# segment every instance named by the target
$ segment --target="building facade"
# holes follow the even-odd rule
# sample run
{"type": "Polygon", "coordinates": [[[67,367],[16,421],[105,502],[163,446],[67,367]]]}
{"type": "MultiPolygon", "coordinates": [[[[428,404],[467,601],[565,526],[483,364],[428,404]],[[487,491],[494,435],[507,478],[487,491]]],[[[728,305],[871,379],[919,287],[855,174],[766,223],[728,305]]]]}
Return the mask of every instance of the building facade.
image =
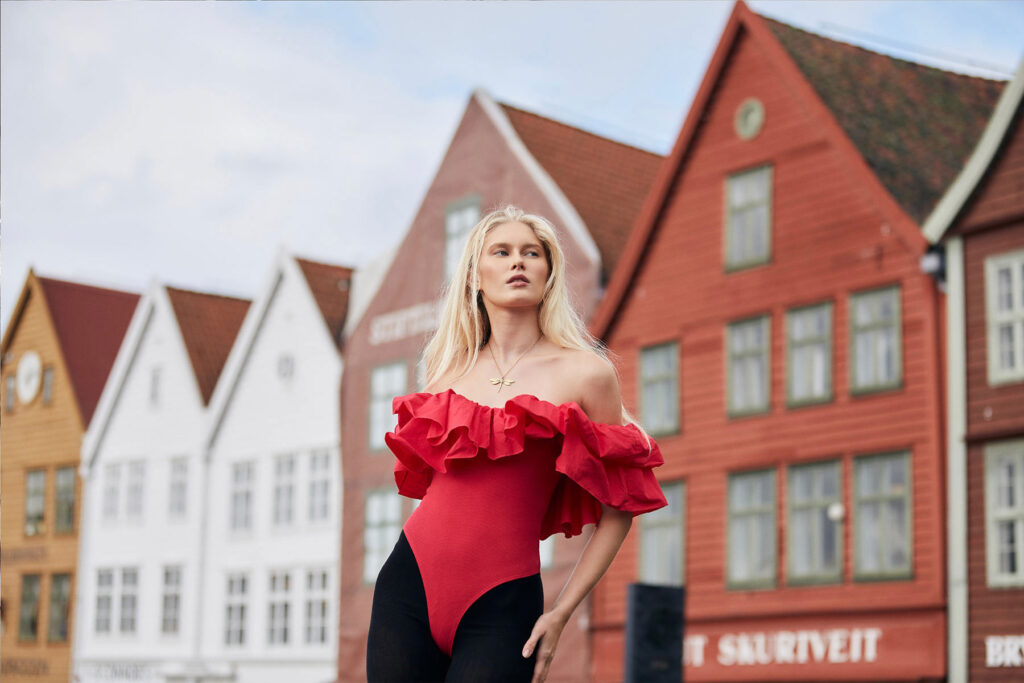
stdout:
{"type": "Polygon", "coordinates": [[[734,8],[686,122],[643,210],[593,326],[620,358],[624,396],[661,447],[667,463],[658,472],[671,506],[641,518],[594,597],[592,624],[593,681],[621,680],[627,583],[637,582],[685,584],[684,679],[691,681],[942,680],[946,675],[946,586],[943,294],[918,263],[929,247],[919,225],[967,160],[1004,84],[940,71],[848,46],[756,15],[741,2],[734,8]]]}
{"type": "Polygon", "coordinates": [[[4,503],[2,526],[2,601],[3,625],[0,673],[5,681],[67,681],[70,676],[72,632],[76,614],[72,607],[79,584],[78,539],[82,494],[78,474],[80,441],[93,416],[99,395],[139,297],[135,294],[37,276],[31,269],[6,329],[2,345],[3,407],[0,416],[2,423],[2,496],[4,503]]]}
{"type": "MultiPolygon", "coordinates": [[[[466,234],[484,213],[508,202],[551,219],[566,253],[568,284],[582,315],[591,315],[661,159],[658,155],[624,145],[493,100],[479,90],[470,99],[445,156],[404,239],[375,277],[358,278],[354,296],[363,301],[345,334],[346,371],[343,383],[341,410],[344,472],[341,611],[338,676],[340,681],[365,681],[365,649],[374,581],[415,502],[398,496],[393,475],[394,457],[385,449],[384,434],[393,426],[392,397],[424,388],[418,360],[428,335],[436,328],[439,298],[465,243],[466,234]],[[360,282],[374,281],[372,294],[359,292],[360,282]]],[[[551,681],[585,680],[589,654],[585,637],[590,606],[583,604],[564,635],[551,681]]],[[[541,548],[546,601],[550,605],[562,588],[583,546],[584,537],[548,539],[541,548]]]]}

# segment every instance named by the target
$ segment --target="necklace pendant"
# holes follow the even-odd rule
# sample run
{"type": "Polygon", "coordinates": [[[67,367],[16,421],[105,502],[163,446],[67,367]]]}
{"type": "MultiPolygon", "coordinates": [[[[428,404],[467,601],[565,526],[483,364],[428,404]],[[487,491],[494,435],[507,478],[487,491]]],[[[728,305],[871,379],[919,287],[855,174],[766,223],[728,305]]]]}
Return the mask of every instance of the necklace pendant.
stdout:
{"type": "Polygon", "coordinates": [[[506,379],[502,377],[494,377],[489,379],[491,384],[496,386],[499,393],[502,387],[511,385],[516,381],[513,379],[506,379]]]}

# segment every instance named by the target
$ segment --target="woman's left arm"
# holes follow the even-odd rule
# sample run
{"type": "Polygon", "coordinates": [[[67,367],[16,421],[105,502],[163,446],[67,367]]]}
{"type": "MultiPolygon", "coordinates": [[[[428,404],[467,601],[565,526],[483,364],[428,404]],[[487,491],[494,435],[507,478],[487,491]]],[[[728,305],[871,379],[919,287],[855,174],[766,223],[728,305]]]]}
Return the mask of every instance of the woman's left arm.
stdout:
{"type": "MultiPolygon", "coordinates": [[[[523,656],[528,657],[538,648],[533,683],[544,683],[560,634],[575,610],[604,574],[617,554],[632,524],[632,513],[624,512],[602,505],[602,515],[567,583],[550,610],[539,617],[523,650],[523,656]]],[[[620,387],[614,368],[604,360],[592,356],[584,359],[584,367],[575,368],[575,376],[582,379],[582,399],[579,403],[592,421],[609,424],[621,424],[623,419],[620,387]]]]}

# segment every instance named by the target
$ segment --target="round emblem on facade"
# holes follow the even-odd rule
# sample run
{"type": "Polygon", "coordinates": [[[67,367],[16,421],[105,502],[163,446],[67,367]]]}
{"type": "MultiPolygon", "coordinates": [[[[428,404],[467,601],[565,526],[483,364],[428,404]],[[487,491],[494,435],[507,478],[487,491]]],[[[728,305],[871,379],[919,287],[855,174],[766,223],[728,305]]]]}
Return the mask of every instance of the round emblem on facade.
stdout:
{"type": "Polygon", "coordinates": [[[758,135],[764,123],[765,113],[764,107],[760,100],[753,98],[748,98],[742,102],[736,111],[734,123],[735,131],[740,138],[744,140],[748,140],[752,139],[758,135]]]}
{"type": "Polygon", "coordinates": [[[41,382],[41,361],[37,352],[29,350],[23,353],[17,367],[16,382],[17,396],[21,403],[27,404],[37,395],[41,382]]]}

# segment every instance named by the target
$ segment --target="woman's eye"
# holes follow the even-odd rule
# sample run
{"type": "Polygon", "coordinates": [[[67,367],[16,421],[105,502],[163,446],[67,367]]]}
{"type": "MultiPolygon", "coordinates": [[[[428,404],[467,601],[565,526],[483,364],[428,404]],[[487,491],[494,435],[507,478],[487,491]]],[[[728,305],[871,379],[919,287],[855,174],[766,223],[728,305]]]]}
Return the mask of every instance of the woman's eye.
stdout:
{"type": "Polygon", "coordinates": [[[501,256],[507,255],[508,252],[504,249],[498,249],[493,253],[496,255],[503,255],[501,256]]]}

